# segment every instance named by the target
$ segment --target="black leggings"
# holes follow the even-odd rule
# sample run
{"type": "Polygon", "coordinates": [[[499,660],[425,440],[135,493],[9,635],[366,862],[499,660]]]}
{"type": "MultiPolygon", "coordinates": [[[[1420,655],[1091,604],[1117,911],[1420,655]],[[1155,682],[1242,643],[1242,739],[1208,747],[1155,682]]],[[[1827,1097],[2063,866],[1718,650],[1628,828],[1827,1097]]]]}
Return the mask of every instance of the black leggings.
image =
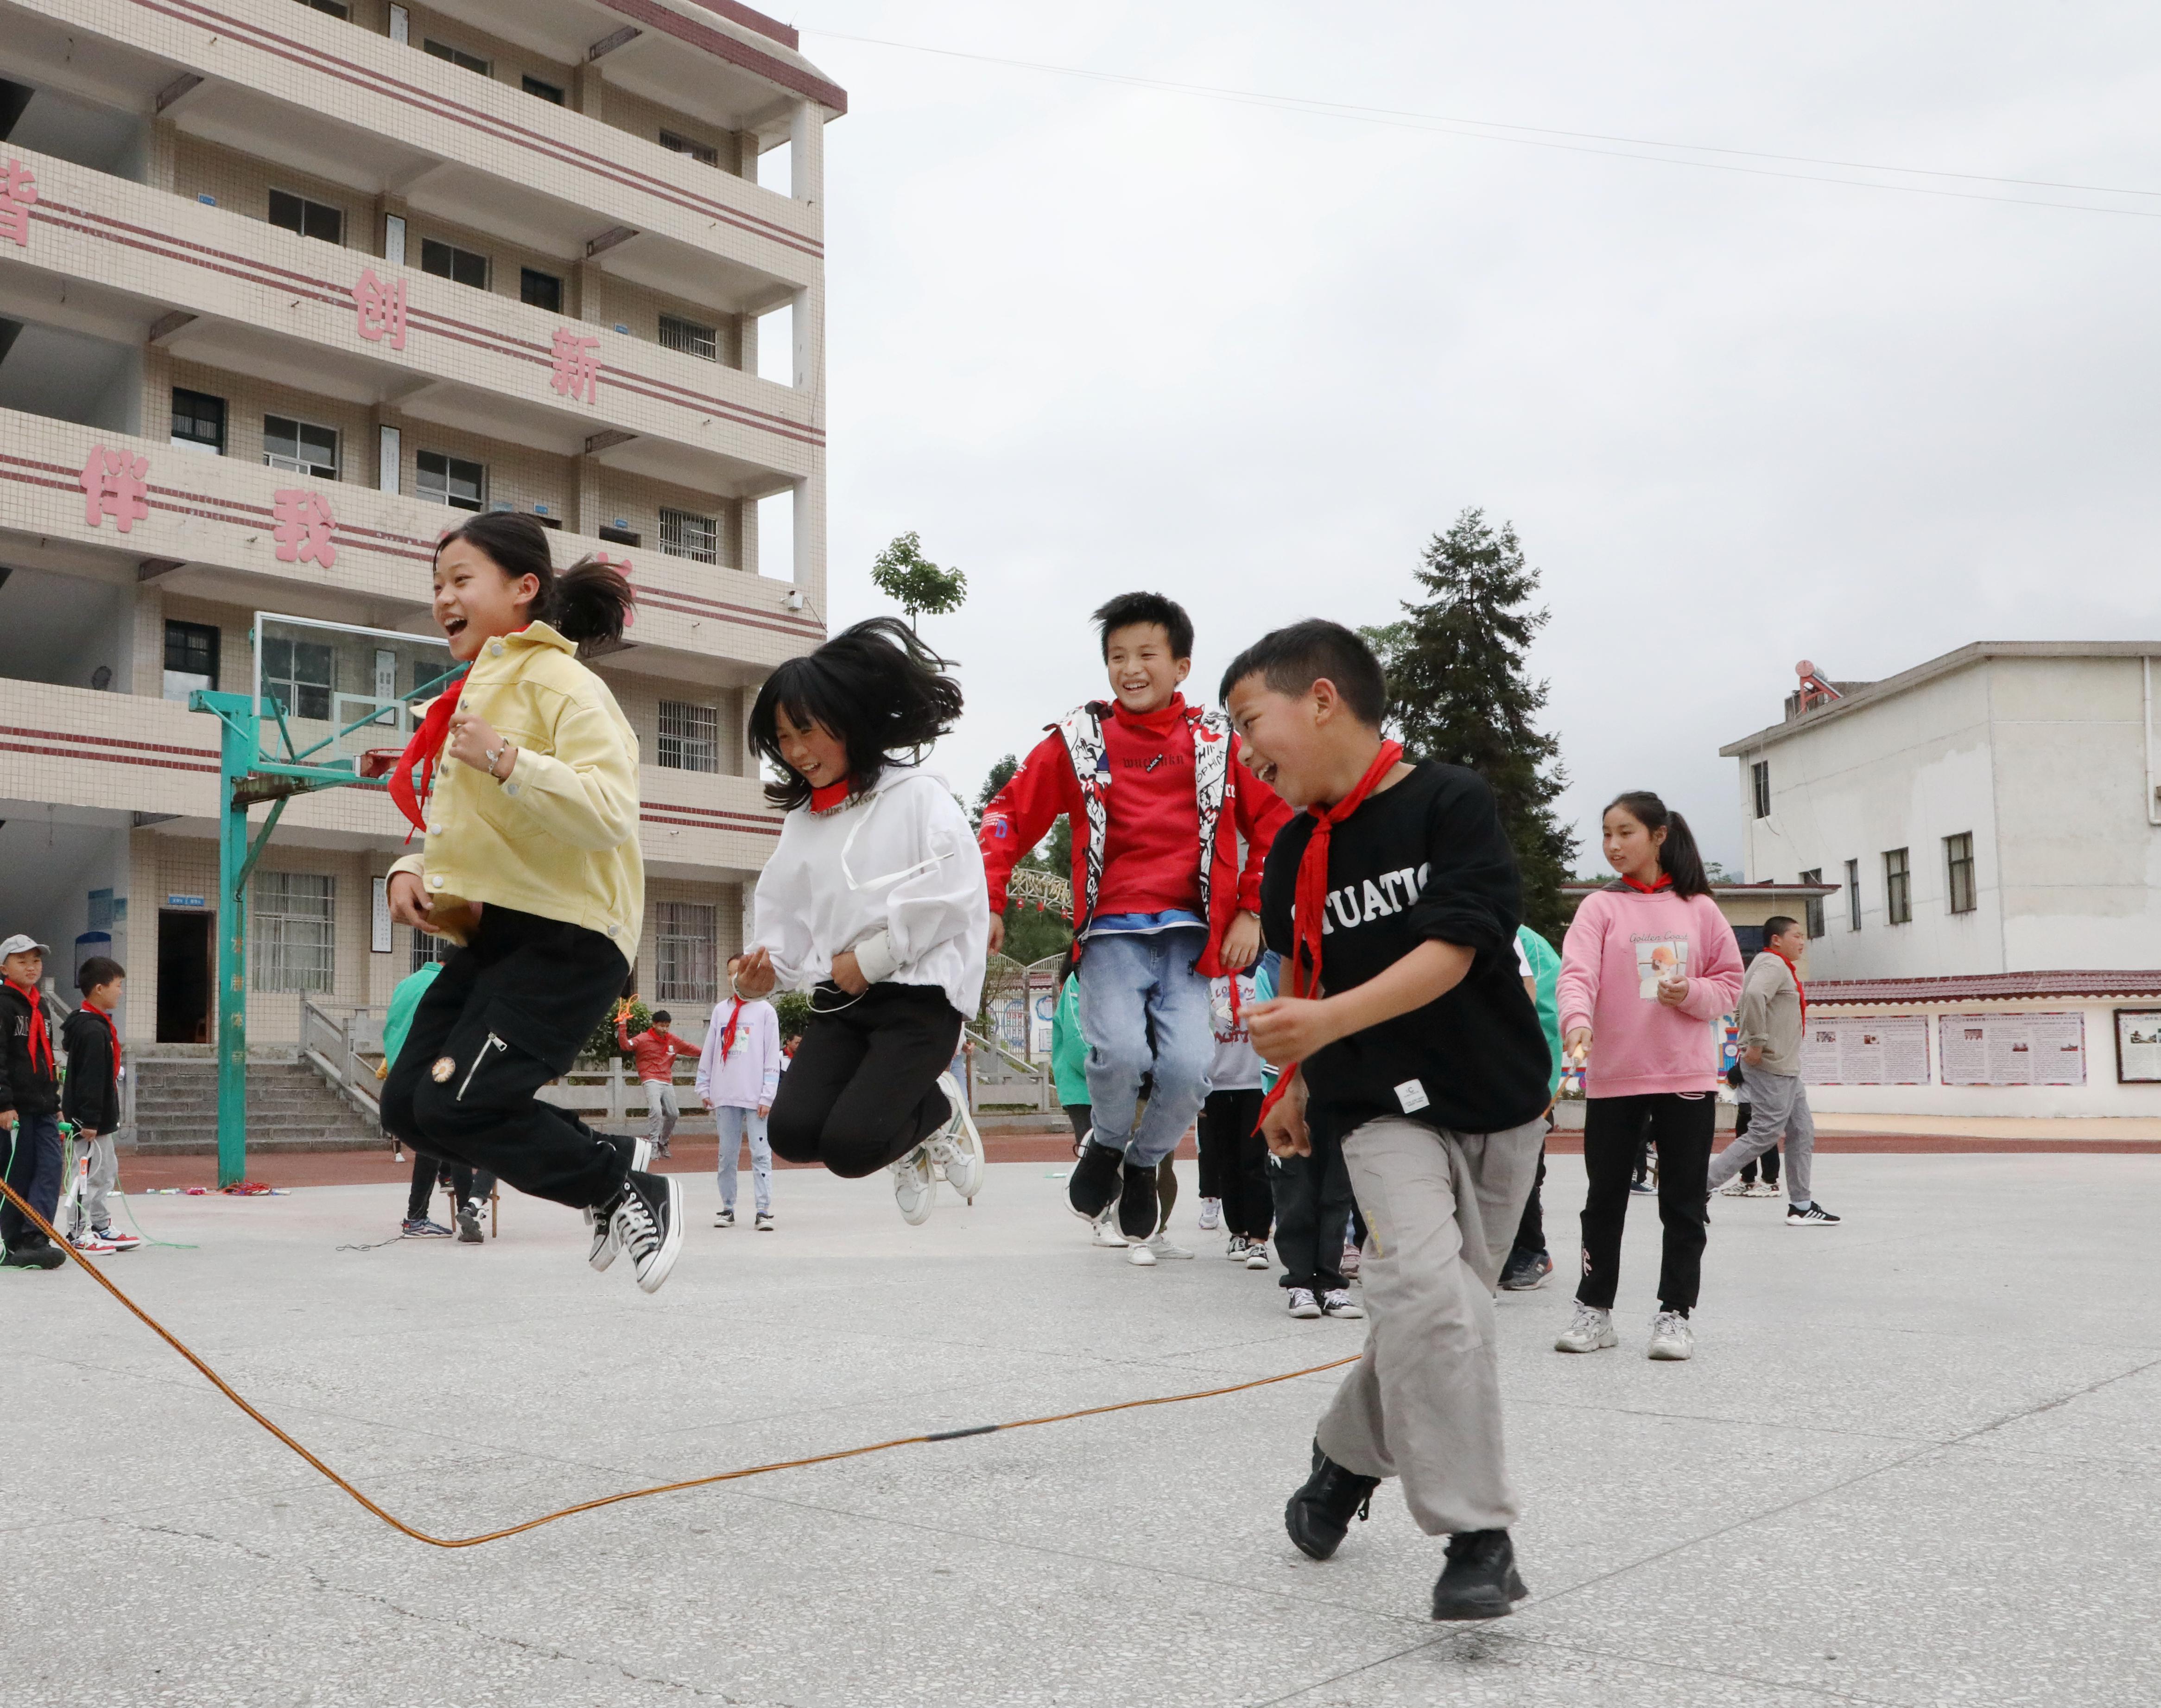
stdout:
{"type": "Polygon", "coordinates": [[[1588,1099],[1583,1143],[1588,1189],[1581,1220],[1584,1276],[1576,1295],[1580,1303],[1612,1309],[1617,1289],[1623,1229],[1630,1197],[1629,1181],[1640,1143],[1646,1136],[1656,1146],[1659,1159],[1659,1204],[1664,1237],[1659,1293],[1661,1308],[1688,1312],[1697,1303],[1706,1229],[1707,1174],[1718,1105],[1713,1092],[1690,1096],[1671,1092],[1588,1099]]]}
{"type": "Polygon", "coordinates": [[[1200,1195],[1221,1200],[1225,1226],[1230,1234],[1265,1242],[1270,1236],[1275,1207],[1268,1169],[1268,1148],[1257,1130],[1263,1092],[1258,1087],[1213,1091],[1206,1097],[1196,1123],[1200,1195]]]}
{"type": "Polygon", "coordinates": [[[773,1153],[793,1164],[820,1164],[842,1178],[863,1178],[898,1160],[951,1117],[950,1103],[936,1083],[959,1048],[962,1019],[939,987],[879,983],[854,1000],[830,983],[820,986],[813,996],[814,1016],[772,1104],[768,1131],[773,1153]]]}
{"type": "MultiPolygon", "coordinates": [[[[1764,1184],[1775,1187],[1780,1179],[1780,1151],[1775,1143],[1757,1159],[1752,1159],[1741,1167],[1740,1177],[1745,1185],[1752,1186],[1757,1183],[1759,1159],[1764,1184]]],[[[1752,1111],[1750,1103],[1744,1101],[1739,1105],[1736,1131],[1736,1140],[1747,1133],[1752,1111]]]]}
{"type": "Polygon", "coordinates": [[[462,1205],[475,1200],[485,1200],[494,1192],[495,1178],[484,1171],[477,1173],[462,1164],[446,1164],[415,1148],[406,1218],[415,1221],[425,1218],[430,1196],[440,1174],[447,1169],[456,1203],[462,1205]]]}

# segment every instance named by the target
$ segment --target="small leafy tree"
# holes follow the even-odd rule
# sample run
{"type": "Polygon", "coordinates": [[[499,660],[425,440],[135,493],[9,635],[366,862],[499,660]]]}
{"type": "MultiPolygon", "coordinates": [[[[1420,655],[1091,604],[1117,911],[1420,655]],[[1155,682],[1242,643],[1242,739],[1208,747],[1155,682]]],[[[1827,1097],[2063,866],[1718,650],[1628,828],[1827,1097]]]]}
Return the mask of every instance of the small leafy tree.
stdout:
{"type": "MultiPolygon", "coordinates": [[[[1070,923],[1057,914],[1018,901],[1010,901],[1004,914],[1005,936],[1002,954],[1024,965],[1064,953],[1073,940],[1070,923]]],[[[1017,865],[1069,877],[1071,871],[1071,826],[1069,816],[1061,814],[1044,850],[1029,851],[1017,865]]],[[[992,765],[979,793],[971,820],[979,831],[985,810],[1021,768],[1018,756],[1009,753],[992,765]]]]}
{"type": "Polygon", "coordinates": [[[784,1039],[791,1035],[799,1036],[807,1030],[812,1013],[811,1000],[809,993],[800,991],[776,991],[771,999],[777,1012],[779,1034],[784,1039]]]}
{"type": "Polygon", "coordinates": [[[919,534],[913,531],[894,539],[875,560],[870,575],[875,586],[903,608],[913,630],[919,613],[945,615],[961,607],[966,594],[966,580],[961,570],[943,568],[922,555],[919,534]]]}

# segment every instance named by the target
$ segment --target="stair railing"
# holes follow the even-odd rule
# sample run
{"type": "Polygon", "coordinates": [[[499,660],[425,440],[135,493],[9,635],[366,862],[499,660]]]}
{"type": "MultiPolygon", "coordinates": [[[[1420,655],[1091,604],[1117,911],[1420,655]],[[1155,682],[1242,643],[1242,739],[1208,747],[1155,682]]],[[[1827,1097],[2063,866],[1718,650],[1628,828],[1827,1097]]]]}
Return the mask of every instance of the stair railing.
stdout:
{"type": "Polygon", "coordinates": [[[362,1014],[338,1020],[303,996],[301,1002],[300,1056],[334,1091],[367,1120],[380,1124],[380,1102],[373,1067],[361,1054],[358,1022],[362,1014]]]}

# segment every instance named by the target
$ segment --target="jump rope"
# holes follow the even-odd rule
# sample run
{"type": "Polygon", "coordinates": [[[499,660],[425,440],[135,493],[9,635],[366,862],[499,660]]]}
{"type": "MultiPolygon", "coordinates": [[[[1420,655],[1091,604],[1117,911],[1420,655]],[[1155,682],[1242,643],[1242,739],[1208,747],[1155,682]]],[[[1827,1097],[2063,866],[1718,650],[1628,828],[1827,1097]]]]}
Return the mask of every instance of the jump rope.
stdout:
{"type": "Polygon", "coordinates": [[[755,1466],[609,1495],[581,1502],[499,1529],[466,1537],[438,1537],[411,1525],[378,1504],[240,1394],[197,1354],[117,1286],[100,1268],[60,1237],[12,1185],[0,1178],[0,1192],[75,1263],[188,1362],[241,1411],[372,1515],[409,1539],[440,1549],[460,1549],[510,1538],[570,1517],[636,1500],[696,1489],[774,1472],[827,1464],[911,1445],[926,1445],[1143,1409],[1221,1397],[1325,1372],[1358,1362],[1356,1354],[1316,1366],[1206,1390],[1119,1402],[1060,1414],[922,1434],[800,1458],[755,1466]]]}

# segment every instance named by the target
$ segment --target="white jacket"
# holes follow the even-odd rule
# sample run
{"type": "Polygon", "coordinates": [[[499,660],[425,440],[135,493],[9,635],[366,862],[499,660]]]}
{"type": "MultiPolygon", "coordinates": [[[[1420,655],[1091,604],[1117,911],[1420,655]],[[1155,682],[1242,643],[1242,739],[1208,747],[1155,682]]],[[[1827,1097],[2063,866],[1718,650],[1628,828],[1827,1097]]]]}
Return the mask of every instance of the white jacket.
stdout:
{"type": "Polygon", "coordinates": [[[888,764],[863,800],[821,815],[802,806],[786,814],[779,843],[758,878],[753,913],[753,945],[768,950],[781,987],[806,989],[829,977],[834,956],[851,948],[868,980],[940,987],[958,1013],[972,1017],[980,1005],[989,943],[987,891],[980,851],[965,815],[943,778],[914,766],[888,764]]]}

